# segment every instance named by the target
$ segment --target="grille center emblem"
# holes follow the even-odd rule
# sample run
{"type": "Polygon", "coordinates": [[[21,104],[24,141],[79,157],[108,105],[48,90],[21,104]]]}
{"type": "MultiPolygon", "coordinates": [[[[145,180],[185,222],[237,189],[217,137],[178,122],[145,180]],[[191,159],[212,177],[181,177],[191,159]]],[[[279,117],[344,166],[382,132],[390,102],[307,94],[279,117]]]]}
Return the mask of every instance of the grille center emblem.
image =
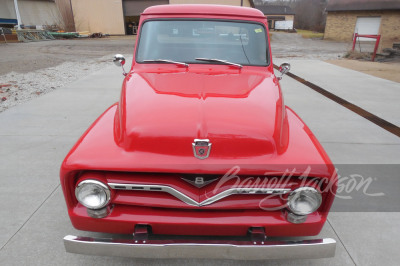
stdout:
{"type": "Polygon", "coordinates": [[[194,139],[194,143],[192,143],[193,152],[195,157],[199,159],[204,159],[208,158],[210,153],[211,147],[212,144],[210,143],[208,139],[194,139]]]}
{"type": "Polygon", "coordinates": [[[204,177],[196,176],[197,177],[180,178],[183,180],[198,188],[201,188],[217,180],[219,178],[214,178],[206,180],[204,177]]]}

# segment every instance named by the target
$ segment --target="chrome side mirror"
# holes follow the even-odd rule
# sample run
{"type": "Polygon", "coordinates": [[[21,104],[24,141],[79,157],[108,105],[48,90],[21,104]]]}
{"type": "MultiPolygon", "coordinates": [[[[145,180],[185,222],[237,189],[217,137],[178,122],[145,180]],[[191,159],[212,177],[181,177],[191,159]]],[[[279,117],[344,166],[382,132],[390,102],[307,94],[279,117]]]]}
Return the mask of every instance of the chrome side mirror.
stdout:
{"type": "Polygon", "coordinates": [[[281,64],[279,68],[279,73],[280,71],[281,75],[282,76],[278,77],[278,80],[281,80],[284,75],[290,71],[291,65],[288,63],[285,63],[281,64]]]}
{"type": "Polygon", "coordinates": [[[119,67],[122,67],[123,73],[124,76],[128,75],[127,74],[124,69],[125,60],[124,56],[120,54],[116,54],[113,59],[114,64],[119,67]]]}

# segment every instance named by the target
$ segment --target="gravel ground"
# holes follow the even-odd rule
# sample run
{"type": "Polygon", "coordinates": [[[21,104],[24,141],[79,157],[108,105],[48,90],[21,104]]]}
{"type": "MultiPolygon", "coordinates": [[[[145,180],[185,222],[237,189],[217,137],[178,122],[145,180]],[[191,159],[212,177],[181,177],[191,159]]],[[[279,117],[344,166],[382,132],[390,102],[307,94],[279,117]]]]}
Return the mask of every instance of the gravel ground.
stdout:
{"type": "Polygon", "coordinates": [[[56,66],[66,62],[75,62],[79,63],[87,61],[91,59],[97,59],[110,54],[120,53],[128,55],[132,54],[135,40],[135,36],[123,36],[119,37],[112,37],[97,39],[82,39],[60,40],[47,41],[24,43],[10,43],[7,45],[0,42],[0,76],[13,71],[20,73],[25,73],[37,70],[56,66]]]}
{"type": "Polygon", "coordinates": [[[26,73],[11,72],[0,77],[0,97],[0,112],[18,104],[19,104],[66,85],[93,72],[97,71],[111,64],[111,55],[94,60],[85,60],[78,64],[75,62],[65,62],[57,66],[38,70],[26,73]]]}
{"type": "MultiPolygon", "coordinates": [[[[308,59],[316,59],[321,60],[338,59],[342,58],[352,47],[352,43],[337,42],[317,39],[304,39],[301,35],[293,33],[277,32],[271,32],[271,43],[272,53],[274,58],[308,59]]],[[[360,45],[364,52],[373,51],[373,44],[364,43],[360,45]]]]}
{"type": "Polygon", "coordinates": [[[89,74],[97,71],[112,64],[111,60],[114,54],[119,53],[127,55],[132,54],[135,39],[131,36],[127,37],[114,37],[103,39],[84,39],[45,41],[40,42],[0,44],[0,112],[1,112],[11,107],[39,96],[66,85],[89,74]]]}

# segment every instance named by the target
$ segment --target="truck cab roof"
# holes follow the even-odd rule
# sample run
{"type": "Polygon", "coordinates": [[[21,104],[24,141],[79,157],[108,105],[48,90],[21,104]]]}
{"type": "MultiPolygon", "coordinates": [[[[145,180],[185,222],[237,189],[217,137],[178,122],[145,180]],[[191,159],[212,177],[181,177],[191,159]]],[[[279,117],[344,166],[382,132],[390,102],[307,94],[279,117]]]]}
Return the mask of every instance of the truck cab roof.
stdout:
{"type": "Polygon", "coordinates": [[[194,4],[189,4],[185,5],[163,5],[151,6],[143,11],[142,15],[189,15],[191,14],[196,15],[205,14],[203,15],[234,16],[246,17],[259,18],[265,18],[265,16],[262,12],[258,10],[253,8],[232,6],[222,5],[216,5],[194,4]]]}

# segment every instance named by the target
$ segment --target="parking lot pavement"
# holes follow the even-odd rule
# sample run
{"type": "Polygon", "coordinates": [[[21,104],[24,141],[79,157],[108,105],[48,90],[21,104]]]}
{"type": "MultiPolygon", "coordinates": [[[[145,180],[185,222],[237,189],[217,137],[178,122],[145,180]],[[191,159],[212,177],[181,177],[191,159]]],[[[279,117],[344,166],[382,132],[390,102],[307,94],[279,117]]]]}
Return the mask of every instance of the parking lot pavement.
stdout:
{"type": "MultiPolygon", "coordinates": [[[[304,38],[299,34],[274,31],[270,31],[271,39],[271,47],[274,58],[309,59],[320,59],[318,60],[337,59],[343,57],[347,51],[351,50],[352,44],[350,43],[304,38]]],[[[370,45],[363,45],[363,51],[369,51],[370,45]]]]}
{"type": "MultiPolygon", "coordinates": [[[[285,97],[285,104],[294,109],[299,116],[303,119],[320,141],[335,165],[339,167],[339,177],[343,167],[364,170],[364,176],[373,173],[372,177],[385,178],[372,170],[378,167],[388,170],[391,177],[399,179],[398,167],[392,167],[400,164],[400,138],[394,135],[289,77],[285,76],[281,82],[282,90],[285,97]]],[[[344,200],[336,199],[328,219],[329,222],[354,263],[358,265],[397,265],[400,258],[398,251],[398,241],[400,234],[398,227],[400,212],[364,212],[351,204],[361,205],[354,199],[344,200]]],[[[341,97],[358,105],[362,105],[367,111],[379,114],[386,114],[385,118],[395,121],[399,121],[400,108],[398,95],[399,83],[390,82],[358,72],[340,68],[320,61],[312,60],[292,60],[292,72],[334,93],[340,93],[341,97]],[[343,73],[346,78],[347,91],[342,87],[344,82],[338,82],[338,74],[343,73]],[[381,105],[368,104],[370,97],[369,92],[373,93],[376,101],[382,103],[381,105]],[[381,89],[381,93],[375,93],[371,91],[371,84],[381,89]],[[365,93],[360,93],[357,98],[353,92],[361,92],[366,88],[365,93]],[[312,71],[318,66],[318,70],[312,71]],[[394,113],[390,114],[391,109],[394,113]]],[[[385,192],[385,183],[379,180],[371,186],[379,189],[375,192],[385,192]]],[[[396,194],[390,194],[392,203],[397,205],[400,201],[400,197],[396,194]]],[[[372,197],[366,197],[367,205],[374,205],[377,199],[372,197]]],[[[275,64],[280,64],[283,60],[275,60],[275,64]]],[[[397,189],[399,183],[394,183],[397,189]]]]}
{"type": "MultiPolygon", "coordinates": [[[[62,238],[67,234],[92,235],[88,233],[75,231],[70,223],[59,182],[59,168],[62,160],[77,139],[87,128],[108,106],[117,101],[122,80],[121,69],[109,67],[65,87],[0,113],[0,144],[0,172],[3,183],[0,190],[0,260],[2,265],[130,265],[134,264],[173,265],[258,265],[262,264],[275,265],[374,265],[378,264],[393,265],[400,260],[400,255],[397,251],[398,246],[394,241],[400,237],[396,222],[400,218],[398,213],[387,213],[335,212],[331,213],[320,237],[331,237],[336,239],[338,243],[335,257],[330,259],[277,261],[260,262],[217,260],[153,260],[87,256],[65,253],[62,238]]],[[[399,163],[400,153],[398,138],[348,110],[290,78],[286,77],[281,81],[286,104],[294,109],[306,122],[320,140],[334,163],[381,163],[386,162],[399,163]]]]}
{"type": "MultiPolygon", "coordinates": [[[[336,164],[396,164],[400,163],[400,138],[379,127],[360,116],[329,99],[291,78],[285,75],[281,81],[281,85],[285,100],[285,104],[295,110],[310,128],[327,151],[332,160],[336,164]]],[[[383,110],[388,105],[396,107],[391,117],[399,119],[400,107],[397,103],[400,99],[396,99],[396,94],[391,98],[384,94],[382,97],[387,98],[387,103],[380,105],[383,110]]],[[[327,65],[326,74],[322,74],[326,79],[325,83],[331,82],[333,88],[336,83],[336,76],[331,74],[332,70],[329,64],[322,62],[322,67],[327,65]]],[[[303,61],[297,60],[293,72],[297,69],[306,68],[308,63],[314,65],[316,61],[303,61]]],[[[376,83],[382,81],[384,85],[387,81],[370,76],[368,81],[372,80],[376,83]]],[[[364,102],[363,94],[356,100],[360,103],[364,102]]],[[[354,90],[359,90],[358,85],[354,85],[354,90]]],[[[381,101],[379,95],[376,95],[377,101],[381,101]]],[[[347,100],[347,96],[344,92],[343,98],[347,100]]],[[[320,68],[319,72],[323,73],[323,67],[320,68]]],[[[322,86],[319,82],[315,82],[316,85],[322,86]]],[[[363,76],[367,74],[359,73],[363,76]]],[[[373,111],[367,108],[367,111],[373,111]]]]}
{"type": "Polygon", "coordinates": [[[273,61],[278,65],[285,61],[291,62],[291,72],[300,77],[315,84],[332,93],[384,119],[393,124],[400,126],[400,104],[400,83],[379,78],[356,71],[344,68],[318,60],[298,60],[282,59],[280,58],[273,61]]]}
{"type": "MultiPolygon", "coordinates": [[[[66,154],[77,139],[103,110],[118,100],[120,86],[122,79],[121,70],[114,66],[83,79],[71,85],[10,109],[0,114],[0,172],[2,184],[0,188],[0,254],[2,263],[11,263],[15,257],[6,255],[7,247],[12,246],[14,238],[30,219],[35,216],[38,210],[44,208],[49,197],[56,192],[59,185],[59,167],[66,154]],[[110,75],[114,79],[109,79],[110,75]]],[[[34,247],[39,239],[35,239],[32,235],[23,236],[27,249],[34,247]]],[[[42,230],[36,231],[34,235],[47,236],[47,227],[42,224],[42,230]]],[[[20,260],[25,260],[25,264],[36,261],[36,258],[22,256],[20,260]]],[[[47,222],[51,223],[56,217],[49,215],[47,222]]],[[[50,248],[55,244],[48,242],[46,248],[50,248]]],[[[65,210],[65,206],[61,205],[58,207],[65,210]]],[[[58,226],[57,222],[51,226],[58,226]]]]}

